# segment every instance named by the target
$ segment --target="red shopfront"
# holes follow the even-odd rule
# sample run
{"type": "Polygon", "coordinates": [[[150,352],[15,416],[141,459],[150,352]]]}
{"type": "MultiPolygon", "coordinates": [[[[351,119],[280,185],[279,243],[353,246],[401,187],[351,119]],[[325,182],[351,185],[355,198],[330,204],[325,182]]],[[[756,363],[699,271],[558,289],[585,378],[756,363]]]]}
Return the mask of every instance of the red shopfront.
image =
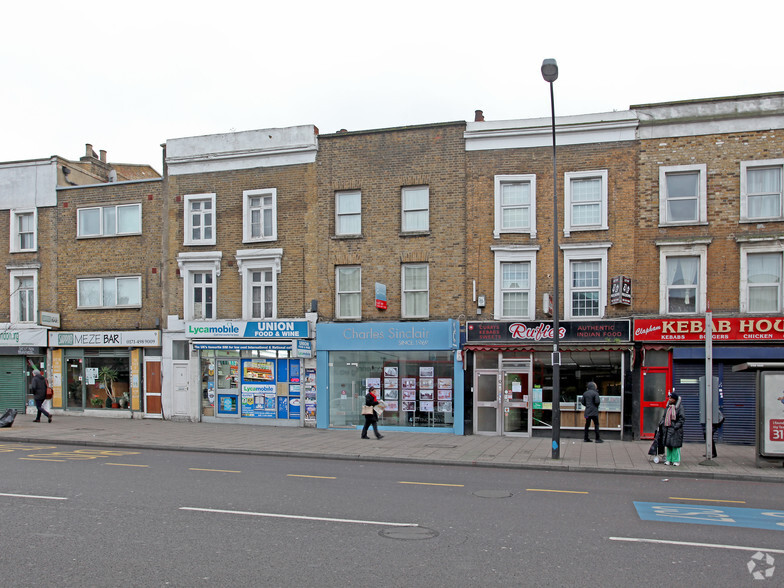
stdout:
{"type": "MultiPolygon", "coordinates": [[[[665,407],[667,393],[673,389],[681,396],[687,416],[684,436],[686,441],[702,442],[703,438],[702,427],[699,417],[699,378],[705,375],[705,317],[670,319],[642,319],[634,321],[634,340],[642,357],[634,374],[639,376],[639,402],[634,417],[639,424],[640,438],[652,438],[665,407]]],[[[750,372],[733,372],[732,367],[750,361],[780,360],[784,355],[784,317],[714,317],[712,321],[712,335],[713,375],[719,382],[720,406],[726,420],[720,432],[720,440],[727,443],[754,444],[756,401],[754,375],[750,372]]]]}

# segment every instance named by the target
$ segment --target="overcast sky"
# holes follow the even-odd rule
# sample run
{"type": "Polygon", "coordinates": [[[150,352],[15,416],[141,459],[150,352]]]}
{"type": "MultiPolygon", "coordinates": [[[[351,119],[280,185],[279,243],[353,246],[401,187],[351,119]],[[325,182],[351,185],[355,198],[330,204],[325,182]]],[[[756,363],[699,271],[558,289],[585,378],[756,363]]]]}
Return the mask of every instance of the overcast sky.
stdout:
{"type": "Polygon", "coordinates": [[[161,171],[161,143],[171,138],[314,123],[322,133],[473,119],[475,109],[483,109],[487,121],[550,116],[549,90],[539,71],[543,58],[556,58],[561,74],[554,86],[557,116],[624,110],[635,104],[780,91],[784,91],[784,45],[780,31],[784,9],[782,0],[724,3],[690,0],[637,3],[616,0],[535,2],[520,0],[372,2],[367,0],[151,1],[68,1],[6,2],[0,39],[0,162],[55,156],[78,160],[86,142],[106,151],[111,162],[146,163],[161,171]]]}

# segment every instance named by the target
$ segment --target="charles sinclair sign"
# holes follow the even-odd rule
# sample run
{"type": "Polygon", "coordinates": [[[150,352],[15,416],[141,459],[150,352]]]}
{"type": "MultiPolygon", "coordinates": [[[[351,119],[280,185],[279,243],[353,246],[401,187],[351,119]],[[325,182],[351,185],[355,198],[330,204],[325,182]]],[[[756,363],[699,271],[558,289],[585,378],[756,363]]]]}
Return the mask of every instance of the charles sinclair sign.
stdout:
{"type": "MultiPolygon", "coordinates": [[[[712,341],[756,341],[760,342],[771,341],[784,341],[784,317],[712,318],[712,341]]],[[[634,341],[662,342],[680,342],[705,341],[705,318],[681,318],[679,319],[644,319],[634,321],[634,341]]]]}

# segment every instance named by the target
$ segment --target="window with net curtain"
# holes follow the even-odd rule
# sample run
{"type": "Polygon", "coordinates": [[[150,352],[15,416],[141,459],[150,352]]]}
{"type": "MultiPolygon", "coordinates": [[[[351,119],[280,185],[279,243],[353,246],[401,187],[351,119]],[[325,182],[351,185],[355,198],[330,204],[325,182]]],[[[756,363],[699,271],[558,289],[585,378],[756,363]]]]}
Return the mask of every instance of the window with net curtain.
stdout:
{"type": "Polygon", "coordinates": [[[672,314],[687,313],[694,313],[698,311],[697,302],[699,267],[700,257],[680,256],[667,257],[667,312],[672,314]]]}
{"type": "Polygon", "coordinates": [[[747,169],[747,210],[748,218],[777,218],[782,216],[782,166],[751,168],[747,169]]]}
{"type": "Polygon", "coordinates": [[[522,317],[528,315],[530,282],[530,262],[503,262],[501,265],[501,286],[502,312],[504,317],[522,317]]]}
{"type": "Polygon", "coordinates": [[[781,306],[782,252],[771,252],[769,253],[751,253],[747,255],[748,308],[749,312],[780,312],[781,306]]]}
{"type": "Polygon", "coordinates": [[[403,282],[402,286],[403,296],[403,316],[408,318],[419,317],[427,317],[429,313],[428,270],[427,264],[407,264],[403,266],[402,275],[403,282]]]}
{"type": "Polygon", "coordinates": [[[336,268],[336,282],[337,302],[336,314],[337,318],[352,319],[361,318],[361,268],[358,266],[342,266],[336,268]]]}

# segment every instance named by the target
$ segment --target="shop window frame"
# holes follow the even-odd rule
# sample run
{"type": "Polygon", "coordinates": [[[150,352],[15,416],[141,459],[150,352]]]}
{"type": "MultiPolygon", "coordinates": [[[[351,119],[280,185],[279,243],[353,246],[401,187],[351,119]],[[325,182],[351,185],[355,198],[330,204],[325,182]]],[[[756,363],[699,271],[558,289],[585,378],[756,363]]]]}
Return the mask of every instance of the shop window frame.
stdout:
{"type": "Polygon", "coordinates": [[[608,260],[608,253],[611,243],[589,245],[565,244],[561,246],[564,257],[564,318],[568,320],[580,320],[599,319],[605,317],[607,304],[608,260]],[[586,261],[599,261],[600,265],[599,283],[597,288],[599,300],[598,315],[575,315],[572,303],[572,295],[575,289],[572,284],[572,264],[586,261]]]}
{"type": "Polygon", "coordinates": [[[28,209],[12,209],[10,212],[10,242],[9,253],[30,252],[34,252],[38,250],[38,241],[37,237],[38,225],[37,208],[32,208],[28,209]],[[22,235],[28,233],[28,231],[21,231],[20,226],[21,218],[31,217],[32,227],[30,232],[32,243],[30,247],[22,247],[22,235]]]}
{"type": "Polygon", "coordinates": [[[705,240],[697,243],[669,243],[665,244],[657,243],[660,250],[660,274],[659,278],[660,302],[659,314],[670,316],[691,316],[705,312],[707,301],[707,247],[711,240],[705,240]],[[699,259],[695,299],[695,310],[688,312],[671,312],[669,308],[668,297],[670,285],[668,278],[668,260],[677,257],[695,257],[699,259]]]}
{"type": "Polygon", "coordinates": [[[573,231],[584,231],[608,230],[608,170],[601,170],[570,172],[565,173],[564,192],[564,236],[569,237],[573,231]],[[598,206],[599,206],[599,222],[587,224],[578,224],[574,222],[574,211],[577,206],[585,205],[585,203],[576,203],[573,199],[573,184],[577,181],[598,179],[600,183],[598,206]]]}
{"type": "Polygon", "coordinates": [[[779,240],[772,240],[768,242],[741,243],[740,248],[740,312],[751,314],[780,314],[784,308],[784,287],[781,282],[784,281],[784,243],[779,240]],[[747,256],[755,254],[779,254],[779,277],[777,303],[777,308],[774,310],[769,309],[757,310],[750,309],[750,286],[748,278],[749,265],[747,256]]]}
{"type": "Polygon", "coordinates": [[[529,247],[497,247],[491,248],[494,253],[494,294],[493,319],[498,320],[531,320],[535,317],[536,307],[536,287],[537,281],[536,262],[539,245],[529,247]],[[529,269],[527,313],[519,316],[513,315],[505,315],[503,311],[503,284],[502,263],[529,263],[529,269]]]}
{"type": "Polygon", "coordinates": [[[10,282],[10,309],[9,317],[11,323],[23,323],[32,324],[37,323],[38,315],[38,268],[17,268],[10,270],[9,274],[10,282]],[[19,295],[21,293],[19,281],[26,278],[32,278],[33,282],[32,286],[32,309],[27,313],[28,317],[21,317],[20,306],[21,301],[19,295]]]}
{"type": "Polygon", "coordinates": [[[273,241],[277,240],[277,189],[273,188],[265,188],[261,189],[247,190],[243,191],[243,243],[273,241]],[[253,236],[253,230],[252,215],[255,210],[261,210],[261,234],[257,236],[253,236]],[[271,220],[269,233],[264,233],[264,213],[265,209],[270,211],[271,220]],[[255,207],[251,205],[252,200],[259,196],[262,200],[262,205],[255,207]],[[264,206],[264,198],[270,198],[271,206],[264,206]]]}
{"type": "Polygon", "coordinates": [[[768,160],[753,160],[740,162],[740,223],[752,223],[768,221],[779,221],[784,220],[784,159],[772,159],[768,160]],[[753,217],[749,216],[749,199],[759,195],[754,194],[749,194],[748,179],[748,172],[757,169],[777,169],[779,176],[778,209],[778,214],[770,216],[765,216],[753,217]]]}
{"type": "MultiPolygon", "coordinates": [[[[188,194],[184,196],[184,238],[183,245],[188,246],[215,245],[217,236],[217,224],[216,193],[201,193],[199,194],[188,194]],[[200,225],[202,229],[201,237],[197,239],[193,239],[193,219],[194,215],[191,212],[191,204],[198,201],[205,202],[209,202],[211,206],[212,216],[210,228],[211,228],[211,238],[204,238],[204,232],[205,224],[200,225]]],[[[205,215],[201,213],[198,215],[203,218],[205,215]]]]}
{"type": "Polygon", "coordinates": [[[536,238],[537,233],[536,218],[536,174],[513,174],[511,175],[496,175],[494,178],[494,228],[493,235],[495,239],[499,239],[501,234],[528,234],[532,238],[536,238]],[[528,216],[528,227],[504,227],[503,222],[503,215],[504,211],[507,207],[503,204],[503,187],[511,184],[527,184],[529,187],[529,203],[521,208],[527,208],[528,216]]]}
{"type": "MultiPolygon", "coordinates": [[[[243,320],[264,320],[277,318],[277,282],[281,269],[282,248],[268,249],[239,250],[236,254],[237,266],[242,280],[242,312],[243,320]],[[271,271],[272,275],[271,287],[272,291],[272,316],[253,316],[253,298],[252,293],[253,289],[252,274],[258,271],[271,271]]],[[[262,309],[264,304],[262,299],[262,309]]]]}
{"type": "Polygon", "coordinates": [[[218,251],[213,252],[193,253],[188,252],[179,254],[177,258],[180,275],[183,280],[183,314],[184,320],[215,320],[218,314],[218,279],[221,273],[222,252],[218,251]],[[197,273],[211,273],[213,286],[213,318],[194,317],[193,288],[193,276],[197,273]]]}
{"type": "Polygon", "coordinates": [[[659,226],[683,226],[707,224],[707,168],[706,164],[659,166],[659,226]],[[697,199],[696,208],[696,218],[682,220],[670,220],[668,212],[669,204],[672,199],[669,198],[667,180],[668,176],[691,174],[698,173],[697,186],[697,194],[693,195],[697,199]]]}

